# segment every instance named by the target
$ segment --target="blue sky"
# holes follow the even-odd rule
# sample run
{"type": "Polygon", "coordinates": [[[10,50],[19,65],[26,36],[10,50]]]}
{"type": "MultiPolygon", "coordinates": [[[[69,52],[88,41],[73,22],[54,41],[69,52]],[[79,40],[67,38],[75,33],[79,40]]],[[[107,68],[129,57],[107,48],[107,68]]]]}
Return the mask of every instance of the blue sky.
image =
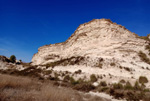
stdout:
{"type": "Polygon", "coordinates": [[[0,55],[4,55],[8,57],[13,54],[16,55],[17,59],[20,59],[26,62],[30,62],[33,54],[37,52],[39,47],[48,44],[58,43],[67,40],[80,24],[87,22],[93,19],[97,19],[106,18],[110,19],[115,22],[124,26],[131,31],[136,33],[141,36],[145,36],[150,33],[150,0],[0,0],[0,55]]]}

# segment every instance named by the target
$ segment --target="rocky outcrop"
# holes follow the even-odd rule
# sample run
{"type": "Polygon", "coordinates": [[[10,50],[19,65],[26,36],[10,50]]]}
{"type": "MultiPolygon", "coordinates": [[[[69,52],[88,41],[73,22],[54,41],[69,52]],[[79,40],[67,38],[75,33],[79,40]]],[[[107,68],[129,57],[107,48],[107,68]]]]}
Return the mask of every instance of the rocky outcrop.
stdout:
{"type": "Polygon", "coordinates": [[[10,61],[7,57],[3,56],[0,56],[0,61],[6,62],[10,62],[10,61]]]}
{"type": "MultiPolygon", "coordinates": [[[[93,63],[89,63],[89,61],[88,61],[88,65],[90,65],[94,66],[99,58],[104,58],[104,60],[108,60],[108,62],[115,61],[124,61],[126,60],[125,56],[132,59],[133,57],[137,57],[137,53],[141,50],[146,52],[145,49],[145,45],[148,43],[144,40],[137,37],[139,36],[129,31],[125,27],[112,22],[111,20],[107,19],[95,19],[85,24],[81,24],[77,29],[71,36],[69,39],[62,43],[55,44],[43,46],[38,49],[38,53],[35,54],[32,59],[32,62],[34,65],[45,64],[52,62],[57,61],[68,58],[81,56],[87,59],[84,60],[90,60],[93,63]]],[[[136,61],[140,61],[138,57],[136,61]]]]}

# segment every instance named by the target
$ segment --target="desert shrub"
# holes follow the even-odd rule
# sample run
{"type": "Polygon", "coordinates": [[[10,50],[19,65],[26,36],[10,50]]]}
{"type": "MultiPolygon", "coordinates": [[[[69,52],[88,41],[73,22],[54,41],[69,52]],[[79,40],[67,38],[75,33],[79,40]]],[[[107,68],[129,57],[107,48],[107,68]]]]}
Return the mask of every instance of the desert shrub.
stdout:
{"type": "Polygon", "coordinates": [[[139,79],[139,83],[142,83],[140,84],[144,83],[148,83],[148,79],[144,76],[140,76],[139,79]]]}
{"type": "Polygon", "coordinates": [[[147,46],[146,44],[145,49],[150,51],[150,44],[148,45],[147,46]]]}
{"type": "Polygon", "coordinates": [[[96,74],[92,74],[90,77],[90,81],[92,82],[96,82],[97,80],[96,76],[94,75],[96,74]]]}
{"type": "Polygon", "coordinates": [[[99,85],[100,86],[105,86],[103,87],[107,86],[107,83],[105,81],[101,81],[99,85]]]}
{"type": "Polygon", "coordinates": [[[86,91],[87,92],[95,89],[95,87],[89,82],[83,82],[85,83],[81,83],[74,86],[73,88],[77,90],[86,91]]]}
{"type": "Polygon", "coordinates": [[[150,64],[150,61],[146,54],[141,51],[138,53],[138,54],[141,60],[149,64],[150,64]]]}
{"type": "Polygon", "coordinates": [[[96,64],[96,67],[102,68],[103,64],[99,62],[100,63],[96,64]]]}
{"type": "Polygon", "coordinates": [[[124,96],[124,94],[123,90],[118,89],[120,90],[115,90],[114,95],[113,96],[118,99],[121,98],[125,97],[124,96]]]}
{"type": "Polygon", "coordinates": [[[49,67],[54,67],[60,65],[66,66],[67,65],[75,65],[75,64],[79,65],[81,61],[84,61],[84,57],[83,57],[77,56],[79,57],[72,57],[63,59],[53,62],[46,64],[47,69],[49,67]]]}
{"type": "Polygon", "coordinates": [[[146,92],[150,92],[150,89],[147,89],[147,88],[142,91],[146,92]]]}
{"type": "Polygon", "coordinates": [[[25,69],[20,71],[16,69],[8,69],[2,72],[6,74],[16,75],[19,76],[17,75],[21,76],[24,76],[37,77],[37,78],[41,76],[40,73],[41,75],[42,71],[39,67],[37,70],[36,66],[30,66],[32,67],[25,68],[25,69]]]}
{"type": "Polygon", "coordinates": [[[147,41],[150,41],[150,38],[149,40],[148,36],[140,36],[139,38],[143,39],[147,41]]]}
{"type": "Polygon", "coordinates": [[[145,98],[144,96],[143,101],[150,101],[150,92],[146,92],[148,93],[145,93],[145,98]]]}
{"type": "Polygon", "coordinates": [[[119,81],[121,82],[119,83],[123,83],[123,84],[127,82],[123,79],[119,81]]]}
{"type": "Polygon", "coordinates": [[[115,89],[114,88],[110,88],[109,93],[111,95],[113,95],[115,91],[115,89]]]}
{"type": "Polygon", "coordinates": [[[134,91],[127,91],[125,96],[126,96],[127,101],[140,101],[140,100],[137,95],[134,91]]]}
{"type": "Polygon", "coordinates": [[[13,63],[17,62],[16,61],[16,56],[15,55],[11,55],[10,57],[10,61],[13,63]]]}
{"type": "Polygon", "coordinates": [[[133,90],[133,87],[129,81],[127,82],[126,83],[124,87],[124,89],[129,90],[133,90]]]}
{"type": "Polygon", "coordinates": [[[59,79],[58,75],[59,76],[60,75],[56,72],[54,72],[54,77],[57,82],[59,79]]]}
{"type": "Polygon", "coordinates": [[[47,64],[46,63],[46,68],[50,67],[54,67],[59,64],[56,62],[52,62],[47,64]]]}
{"type": "Polygon", "coordinates": [[[66,75],[63,80],[64,82],[68,82],[70,80],[70,76],[68,75],[66,75]]]}
{"type": "Polygon", "coordinates": [[[149,53],[147,54],[150,55],[150,44],[149,44],[145,46],[145,49],[148,50],[149,53]]]}
{"type": "Polygon", "coordinates": [[[141,86],[139,84],[137,80],[134,85],[134,89],[137,90],[141,90],[141,86]]]}
{"type": "Polygon", "coordinates": [[[60,74],[56,72],[54,72],[54,76],[56,77],[60,76],[60,74]]]}
{"type": "Polygon", "coordinates": [[[76,73],[74,74],[81,74],[82,70],[78,70],[74,72],[76,73]]]}
{"type": "Polygon", "coordinates": [[[55,81],[59,81],[60,80],[57,74],[54,73],[54,75],[49,75],[48,79],[51,80],[55,81]]]}
{"type": "Polygon", "coordinates": [[[124,88],[122,84],[120,83],[114,83],[113,86],[114,89],[123,89],[124,88]]]}
{"type": "Polygon", "coordinates": [[[121,69],[124,67],[120,66],[118,67],[121,69]]]}
{"type": "Polygon", "coordinates": [[[37,78],[40,80],[44,80],[44,77],[40,76],[42,77],[37,78]]]}
{"type": "Polygon", "coordinates": [[[48,75],[52,73],[52,70],[48,70],[43,72],[45,73],[43,74],[48,75]]]}
{"type": "Polygon", "coordinates": [[[61,76],[64,77],[65,75],[64,71],[61,76]]]}
{"type": "Polygon", "coordinates": [[[113,66],[117,65],[113,62],[109,64],[111,65],[109,66],[113,66]]]}
{"type": "Polygon", "coordinates": [[[74,79],[73,77],[70,77],[70,83],[73,85],[79,84],[79,81],[74,79]]]}
{"type": "Polygon", "coordinates": [[[125,70],[129,72],[132,70],[128,67],[124,67],[125,70]]]}
{"type": "Polygon", "coordinates": [[[110,87],[103,87],[98,91],[102,92],[106,92],[109,88],[110,87]]]}
{"type": "Polygon", "coordinates": [[[25,76],[36,77],[40,77],[40,75],[42,71],[40,68],[36,68],[35,66],[30,66],[32,67],[29,67],[21,71],[16,71],[15,74],[18,75],[25,76]]]}
{"type": "Polygon", "coordinates": [[[26,67],[31,67],[32,66],[31,63],[27,63],[21,62],[21,66],[22,65],[26,67]]]}
{"type": "Polygon", "coordinates": [[[85,82],[84,79],[80,78],[78,80],[79,83],[84,83],[85,82]]]}

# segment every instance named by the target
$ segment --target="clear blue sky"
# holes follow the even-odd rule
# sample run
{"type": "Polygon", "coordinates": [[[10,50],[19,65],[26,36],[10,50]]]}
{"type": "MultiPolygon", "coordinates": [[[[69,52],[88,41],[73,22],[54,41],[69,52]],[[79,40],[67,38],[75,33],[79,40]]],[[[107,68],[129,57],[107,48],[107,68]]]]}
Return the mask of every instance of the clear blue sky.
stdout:
{"type": "Polygon", "coordinates": [[[62,42],[69,38],[79,25],[83,23],[87,22],[93,19],[107,18],[115,22],[124,26],[131,31],[136,33],[141,36],[145,36],[150,33],[150,0],[0,0],[0,55],[4,55],[8,57],[13,54],[16,55],[17,59],[22,59],[23,61],[30,62],[33,54],[37,52],[39,47],[44,45],[62,42]]]}

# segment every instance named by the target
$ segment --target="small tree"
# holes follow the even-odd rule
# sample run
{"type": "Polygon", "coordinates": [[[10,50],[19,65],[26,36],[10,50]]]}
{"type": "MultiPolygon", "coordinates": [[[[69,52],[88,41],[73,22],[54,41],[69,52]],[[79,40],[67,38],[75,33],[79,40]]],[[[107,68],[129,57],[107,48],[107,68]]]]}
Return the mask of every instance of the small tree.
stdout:
{"type": "Polygon", "coordinates": [[[11,55],[10,57],[10,61],[13,63],[17,62],[16,61],[16,59],[15,55],[11,55]]]}

